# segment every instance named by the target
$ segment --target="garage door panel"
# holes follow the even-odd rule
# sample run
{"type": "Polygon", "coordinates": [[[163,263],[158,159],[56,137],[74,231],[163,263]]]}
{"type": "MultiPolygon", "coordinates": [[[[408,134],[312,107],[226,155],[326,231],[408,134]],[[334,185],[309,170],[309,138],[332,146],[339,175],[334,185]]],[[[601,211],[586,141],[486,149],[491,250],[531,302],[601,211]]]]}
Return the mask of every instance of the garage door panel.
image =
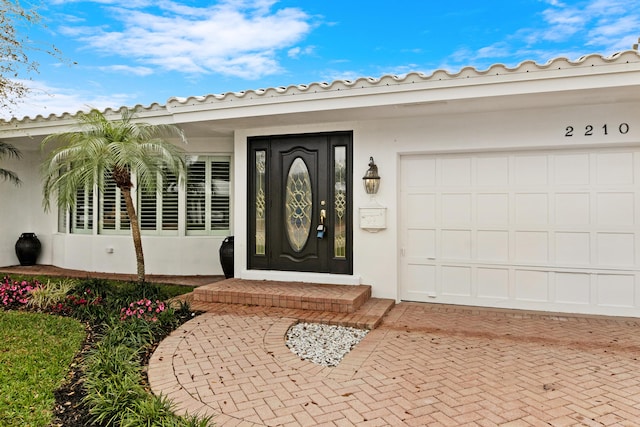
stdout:
{"type": "Polygon", "coordinates": [[[441,257],[442,259],[451,260],[472,261],[471,252],[472,237],[470,230],[441,230],[441,246],[442,250],[441,257]]]}
{"type": "Polygon", "coordinates": [[[471,174],[471,158],[460,157],[462,158],[443,158],[441,161],[441,186],[468,186],[472,183],[471,174]]]}
{"type": "Polygon", "coordinates": [[[479,157],[476,161],[476,184],[480,186],[493,186],[504,187],[509,184],[509,159],[506,155],[502,157],[479,157]]]}
{"type": "Polygon", "coordinates": [[[600,267],[633,267],[635,260],[635,236],[631,233],[597,233],[597,261],[600,267]]]}
{"type": "Polygon", "coordinates": [[[445,295],[463,297],[467,297],[471,296],[472,285],[471,278],[472,272],[470,267],[452,266],[442,266],[442,294],[445,295]]]}
{"type": "Polygon", "coordinates": [[[434,265],[414,264],[410,264],[407,266],[406,285],[405,283],[407,292],[406,299],[417,301],[424,301],[431,297],[436,295],[436,268],[434,265]]]}
{"type": "Polygon", "coordinates": [[[601,306],[618,307],[632,307],[636,299],[636,290],[637,288],[634,275],[613,275],[601,274],[597,276],[597,304],[601,306]]]}
{"type": "Polygon", "coordinates": [[[410,233],[408,233],[407,240],[407,247],[406,256],[413,259],[414,257],[426,259],[435,259],[436,255],[436,234],[435,230],[412,229],[410,233]]]}
{"type": "Polygon", "coordinates": [[[558,226],[584,226],[590,225],[590,193],[557,193],[555,196],[555,224],[558,226]]]}
{"type": "Polygon", "coordinates": [[[596,213],[597,225],[609,225],[618,226],[633,225],[635,216],[634,201],[635,197],[635,193],[598,193],[596,196],[597,206],[596,213]]]}
{"type": "Polygon", "coordinates": [[[583,273],[555,273],[555,301],[559,303],[575,305],[587,305],[591,303],[591,275],[583,273]]]}
{"type": "Polygon", "coordinates": [[[545,155],[527,155],[525,156],[515,156],[514,163],[513,174],[515,177],[515,185],[534,186],[546,185],[548,182],[548,157],[545,155]]]}
{"type": "Polygon", "coordinates": [[[600,153],[596,154],[596,184],[601,185],[632,185],[634,182],[634,171],[633,152],[618,152],[616,153],[600,153]]]}
{"type": "Polygon", "coordinates": [[[472,199],[471,194],[461,194],[458,193],[454,194],[441,194],[441,202],[442,210],[441,208],[442,222],[444,224],[469,224],[472,218],[472,210],[471,203],[472,199]]]}
{"type": "Polygon", "coordinates": [[[481,267],[477,269],[477,294],[478,298],[485,298],[505,300],[509,299],[509,270],[504,268],[485,268],[481,267]]]}
{"type": "Polygon", "coordinates": [[[481,262],[492,262],[507,263],[509,260],[509,232],[501,230],[478,230],[477,235],[477,259],[481,262]]]}
{"type": "Polygon", "coordinates": [[[435,194],[411,194],[407,196],[407,200],[405,204],[407,219],[407,225],[412,228],[415,227],[430,227],[437,223],[436,212],[436,203],[435,194]]]}
{"type": "Polygon", "coordinates": [[[401,158],[401,238],[400,298],[432,302],[587,313],[640,316],[640,211],[640,148],[624,148],[570,149],[550,151],[416,155],[401,158]]]}
{"type": "Polygon", "coordinates": [[[486,194],[482,193],[476,195],[476,219],[478,225],[494,225],[499,224],[503,226],[509,222],[509,193],[492,193],[486,194]]]}
{"type": "Polygon", "coordinates": [[[554,161],[554,172],[555,184],[565,186],[585,185],[589,184],[591,171],[589,154],[582,153],[580,154],[563,154],[555,156],[554,161]]]}
{"type": "Polygon", "coordinates": [[[520,231],[515,233],[515,255],[514,262],[518,264],[523,263],[534,263],[541,264],[548,263],[549,259],[548,240],[548,233],[544,231],[520,231]]]}
{"type": "Polygon", "coordinates": [[[425,158],[420,156],[418,157],[407,157],[403,159],[403,164],[401,172],[402,181],[409,187],[416,185],[421,186],[436,186],[436,158],[425,158]]]}
{"type": "Polygon", "coordinates": [[[526,193],[520,193],[515,195],[515,221],[516,225],[547,225],[549,222],[548,217],[549,211],[548,194],[526,193]]]}
{"type": "Polygon", "coordinates": [[[555,242],[555,247],[556,263],[560,266],[573,266],[588,267],[591,263],[591,237],[590,233],[584,232],[556,232],[554,236],[555,242]]]}
{"type": "Polygon", "coordinates": [[[515,270],[515,300],[541,302],[549,302],[549,273],[544,271],[524,270],[515,270]]]}

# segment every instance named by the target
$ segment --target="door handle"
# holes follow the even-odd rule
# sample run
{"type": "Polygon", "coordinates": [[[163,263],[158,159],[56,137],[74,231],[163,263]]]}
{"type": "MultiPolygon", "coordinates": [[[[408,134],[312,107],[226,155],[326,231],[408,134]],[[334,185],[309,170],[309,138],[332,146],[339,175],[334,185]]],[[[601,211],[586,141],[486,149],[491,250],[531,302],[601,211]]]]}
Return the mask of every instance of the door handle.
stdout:
{"type": "Polygon", "coordinates": [[[317,228],[317,237],[320,239],[324,238],[325,233],[326,229],[325,223],[326,215],[326,210],[321,208],[320,213],[320,222],[317,228]]]}

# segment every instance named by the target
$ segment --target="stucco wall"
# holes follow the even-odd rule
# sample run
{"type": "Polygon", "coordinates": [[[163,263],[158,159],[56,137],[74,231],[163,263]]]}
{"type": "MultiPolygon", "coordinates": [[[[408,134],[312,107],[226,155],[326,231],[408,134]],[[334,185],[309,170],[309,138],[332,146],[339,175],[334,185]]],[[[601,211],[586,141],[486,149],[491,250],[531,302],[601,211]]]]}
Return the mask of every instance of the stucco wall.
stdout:
{"type": "Polygon", "coordinates": [[[42,253],[38,261],[40,263],[51,263],[51,230],[55,223],[55,216],[51,213],[45,213],[42,204],[42,188],[40,182],[39,166],[41,161],[40,152],[31,145],[16,145],[23,155],[20,159],[5,159],[1,166],[16,173],[22,182],[21,186],[15,186],[7,181],[0,181],[0,192],[2,196],[0,200],[0,236],[2,236],[2,243],[0,247],[0,265],[13,265],[18,264],[18,259],[15,253],[15,243],[22,232],[35,232],[42,244],[42,253]]]}
{"type": "MultiPolygon", "coordinates": [[[[38,264],[51,264],[65,268],[102,272],[135,273],[136,269],[132,239],[130,235],[99,235],[96,230],[90,235],[57,233],[57,209],[53,199],[51,212],[45,213],[42,206],[42,188],[40,180],[39,168],[43,158],[36,141],[30,141],[27,145],[19,146],[23,155],[23,159],[4,162],[2,166],[17,173],[24,182],[19,188],[5,182],[0,182],[0,191],[2,198],[0,205],[0,234],[5,242],[0,247],[0,265],[6,266],[19,264],[13,247],[21,232],[36,232],[42,244],[42,253],[38,260],[38,264]]],[[[148,274],[210,275],[222,273],[217,252],[225,236],[143,236],[146,270],[148,274]]],[[[228,137],[221,138],[194,138],[181,147],[188,153],[218,155],[232,155],[232,139],[228,137]]]]}
{"type": "MultiPolygon", "coordinates": [[[[372,284],[374,297],[398,298],[398,262],[400,251],[398,233],[399,167],[401,155],[420,153],[444,153],[465,151],[522,150],[640,144],[640,123],[637,117],[640,103],[620,103],[590,104],[587,98],[581,104],[564,105],[562,94],[557,94],[542,108],[528,108],[528,98],[523,96],[517,107],[494,111],[489,101],[478,113],[459,111],[448,114],[439,113],[437,104],[413,116],[413,109],[404,107],[406,114],[404,118],[349,121],[307,125],[258,127],[235,131],[234,137],[190,138],[185,151],[200,154],[233,154],[232,166],[233,188],[232,210],[234,214],[231,234],[235,235],[236,270],[242,277],[372,284]],[[354,134],[353,164],[354,168],[354,276],[332,276],[287,272],[250,272],[246,270],[246,157],[246,141],[249,136],[351,130],[354,134]],[[375,158],[382,180],[376,201],[387,208],[387,228],[375,234],[359,228],[358,209],[371,203],[361,184],[370,155],[375,158]],[[617,129],[621,123],[627,123],[630,129],[625,135],[617,129]],[[575,128],[572,138],[565,136],[567,125],[575,128]],[[585,136],[585,126],[594,127],[593,135],[585,136]],[[608,125],[608,135],[603,134],[603,125],[608,125]]],[[[41,187],[37,171],[41,160],[39,151],[31,144],[22,148],[24,157],[21,161],[4,162],[4,167],[15,170],[25,182],[18,189],[7,183],[0,183],[2,198],[0,205],[0,233],[5,241],[0,250],[0,265],[17,264],[13,246],[20,233],[26,231],[36,232],[43,243],[43,254],[38,262],[91,271],[135,272],[135,260],[130,236],[84,235],[57,234],[56,212],[44,213],[41,204],[41,187]]],[[[222,274],[216,254],[224,236],[212,237],[145,236],[143,240],[148,274],[222,274]]]]}
{"type": "MultiPolygon", "coordinates": [[[[404,154],[427,153],[443,153],[467,151],[524,150],[555,149],[573,147],[607,146],[640,144],[640,122],[634,112],[640,111],[640,104],[623,103],[594,105],[576,105],[528,109],[524,97],[521,108],[504,111],[444,115],[436,114],[398,119],[337,123],[322,125],[258,128],[236,134],[235,142],[236,158],[235,191],[237,227],[234,232],[236,236],[236,271],[241,271],[244,277],[258,277],[311,281],[319,277],[303,273],[260,272],[256,274],[246,271],[245,253],[246,193],[246,140],[247,136],[345,130],[354,130],[354,150],[353,154],[354,174],[354,274],[353,278],[324,277],[326,282],[347,283],[351,281],[372,285],[374,297],[398,298],[398,259],[400,252],[398,241],[399,159],[404,154]],[[387,208],[387,229],[372,234],[359,228],[358,209],[371,203],[361,184],[370,155],[375,158],[382,180],[376,201],[387,208]],[[618,130],[621,123],[626,123],[630,129],[625,135],[618,130]],[[567,126],[574,126],[573,137],[565,136],[567,126]],[[593,126],[593,135],[585,135],[586,126],[593,126]],[[603,125],[607,125],[608,134],[604,135],[603,125]]],[[[558,97],[558,104],[562,104],[562,98],[558,97]]]]}

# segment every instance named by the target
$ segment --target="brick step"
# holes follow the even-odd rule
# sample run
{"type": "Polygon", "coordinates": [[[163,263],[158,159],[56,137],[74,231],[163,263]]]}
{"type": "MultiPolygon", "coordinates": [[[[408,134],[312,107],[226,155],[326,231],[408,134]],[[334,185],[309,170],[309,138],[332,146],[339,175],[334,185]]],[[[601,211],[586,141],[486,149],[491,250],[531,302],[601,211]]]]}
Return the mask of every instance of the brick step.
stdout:
{"type": "Polygon", "coordinates": [[[214,302],[193,301],[194,292],[180,296],[179,299],[189,302],[191,308],[199,311],[223,314],[271,316],[285,317],[295,319],[301,322],[319,323],[359,328],[372,330],[379,326],[385,316],[395,305],[395,300],[388,299],[371,298],[356,311],[348,313],[274,307],[240,305],[214,302]]]}
{"type": "Polygon", "coordinates": [[[218,303],[251,305],[342,313],[353,313],[362,307],[371,297],[371,285],[338,285],[295,282],[263,281],[247,280],[232,278],[201,286],[194,290],[192,298],[193,303],[218,303]]]}

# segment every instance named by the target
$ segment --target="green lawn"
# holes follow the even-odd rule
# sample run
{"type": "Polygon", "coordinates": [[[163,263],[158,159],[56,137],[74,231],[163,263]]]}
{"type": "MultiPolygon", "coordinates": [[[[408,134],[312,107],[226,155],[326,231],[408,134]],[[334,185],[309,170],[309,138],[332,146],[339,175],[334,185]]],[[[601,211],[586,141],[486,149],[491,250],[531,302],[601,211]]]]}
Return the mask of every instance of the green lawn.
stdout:
{"type": "Polygon", "coordinates": [[[50,425],[55,400],[54,392],[64,380],[74,356],[78,352],[85,337],[84,325],[75,319],[45,314],[0,310],[0,386],[0,425],[5,427],[20,426],[38,427],[50,425]]]}

